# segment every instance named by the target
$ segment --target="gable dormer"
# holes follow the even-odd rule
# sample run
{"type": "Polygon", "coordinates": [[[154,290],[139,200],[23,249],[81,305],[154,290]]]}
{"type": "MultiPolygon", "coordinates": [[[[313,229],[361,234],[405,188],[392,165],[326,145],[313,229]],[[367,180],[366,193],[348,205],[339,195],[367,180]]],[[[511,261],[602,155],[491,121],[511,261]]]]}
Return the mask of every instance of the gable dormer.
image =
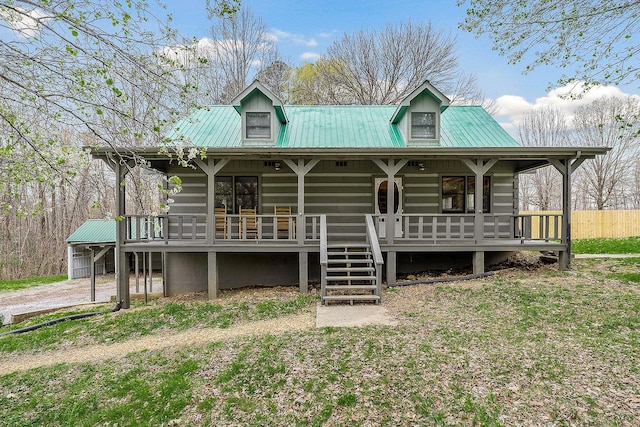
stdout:
{"type": "Polygon", "coordinates": [[[241,116],[241,137],[243,146],[274,146],[281,129],[288,121],[283,105],[279,98],[257,80],[256,80],[232,100],[231,104],[241,116]]]}
{"type": "Polygon", "coordinates": [[[450,100],[428,81],[426,81],[404,98],[397,107],[391,119],[391,123],[395,125],[402,136],[407,146],[423,146],[440,145],[440,128],[441,124],[440,115],[450,105],[450,100]]]}

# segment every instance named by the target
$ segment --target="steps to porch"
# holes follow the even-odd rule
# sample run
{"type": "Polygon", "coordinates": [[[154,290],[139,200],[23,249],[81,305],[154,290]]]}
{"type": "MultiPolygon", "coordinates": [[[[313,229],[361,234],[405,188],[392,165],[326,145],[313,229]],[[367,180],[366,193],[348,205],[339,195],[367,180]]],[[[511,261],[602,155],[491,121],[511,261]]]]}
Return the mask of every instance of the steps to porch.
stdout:
{"type": "Polygon", "coordinates": [[[380,276],[377,272],[370,245],[363,243],[336,243],[327,246],[327,262],[322,273],[322,304],[326,304],[330,301],[347,301],[352,304],[356,301],[371,301],[377,303],[381,301],[381,291],[380,276]]]}

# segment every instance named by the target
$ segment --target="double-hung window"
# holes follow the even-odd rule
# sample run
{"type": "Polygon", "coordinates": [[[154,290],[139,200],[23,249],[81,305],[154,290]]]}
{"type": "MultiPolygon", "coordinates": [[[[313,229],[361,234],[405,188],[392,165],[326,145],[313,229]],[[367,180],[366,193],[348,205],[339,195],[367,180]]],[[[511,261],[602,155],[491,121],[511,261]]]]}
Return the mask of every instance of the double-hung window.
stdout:
{"type": "Polygon", "coordinates": [[[411,112],[411,139],[436,139],[436,114],[433,112],[411,112]]]}
{"type": "Polygon", "coordinates": [[[271,112],[247,112],[245,117],[246,121],[246,138],[256,138],[267,139],[271,137],[271,112]]]}
{"type": "MultiPolygon", "coordinates": [[[[442,178],[442,213],[473,213],[475,210],[475,176],[446,176],[442,178]]],[[[488,213],[490,208],[490,177],[486,176],[483,179],[483,212],[488,213]]]]}

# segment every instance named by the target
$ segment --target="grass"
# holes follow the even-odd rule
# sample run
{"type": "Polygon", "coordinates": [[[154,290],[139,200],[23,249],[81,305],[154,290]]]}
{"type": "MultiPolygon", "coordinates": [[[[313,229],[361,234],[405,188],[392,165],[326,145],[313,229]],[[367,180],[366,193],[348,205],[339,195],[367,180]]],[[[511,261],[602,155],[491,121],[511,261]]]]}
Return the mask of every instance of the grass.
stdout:
{"type": "MultiPolygon", "coordinates": [[[[449,425],[501,426],[514,425],[596,425],[629,426],[640,424],[640,397],[637,386],[640,380],[640,296],[637,285],[606,276],[637,268],[639,260],[576,261],[572,272],[559,274],[546,268],[501,277],[455,284],[399,288],[385,295],[385,306],[402,322],[397,327],[329,328],[245,337],[205,345],[130,354],[110,361],[82,364],[63,364],[0,376],[0,425],[22,426],[163,425],[217,426],[248,425],[280,426],[449,425]],[[591,274],[602,270],[610,272],[604,275],[591,274]]],[[[149,334],[162,334],[200,325],[231,327],[238,321],[275,317],[313,307],[315,297],[291,295],[276,301],[255,296],[254,301],[173,302],[164,307],[151,305],[101,319],[94,325],[106,337],[118,337],[121,329],[136,333],[129,324],[145,324],[149,334]]],[[[76,326],[68,326],[47,344],[52,348],[65,348],[76,326]]],[[[3,337],[1,341],[21,339],[17,337],[3,337]]],[[[80,335],[94,333],[83,328],[80,335]]]]}
{"type": "Polygon", "coordinates": [[[7,291],[11,291],[29,288],[62,281],[67,280],[67,275],[60,275],[58,276],[51,276],[31,278],[12,280],[0,280],[0,292],[7,291]]]}
{"type": "Polygon", "coordinates": [[[630,238],[618,239],[584,239],[572,241],[572,252],[578,254],[636,254],[640,253],[640,237],[628,237],[630,238]]]}
{"type": "Polygon", "coordinates": [[[607,277],[613,278],[640,285],[640,258],[626,258],[617,263],[609,269],[610,271],[607,275],[607,277]]]}
{"type": "Polygon", "coordinates": [[[11,335],[11,339],[0,339],[0,356],[9,353],[21,353],[37,350],[52,350],[71,345],[75,346],[119,342],[147,335],[183,331],[190,328],[215,327],[224,329],[242,321],[250,321],[274,318],[298,312],[316,301],[315,295],[298,295],[290,299],[247,302],[233,302],[224,304],[207,301],[172,301],[167,303],[151,302],[148,306],[141,303],[134,309],[111,313],[110,306],[98,306],[85,310],[62,311],[55,314],[31,319],[18,325],[0,328],[0,332],[6,332],[40,323],[52,319],[90,311],[103,311],[105,314],[83,320],[63,322],[24,334],[11,335]]]}

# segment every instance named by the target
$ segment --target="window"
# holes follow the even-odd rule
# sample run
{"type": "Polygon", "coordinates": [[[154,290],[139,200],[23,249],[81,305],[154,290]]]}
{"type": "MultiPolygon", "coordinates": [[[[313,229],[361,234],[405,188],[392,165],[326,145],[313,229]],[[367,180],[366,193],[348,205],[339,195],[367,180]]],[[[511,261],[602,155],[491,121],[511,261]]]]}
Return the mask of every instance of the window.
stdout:
{"type": "Polygon", "coordinates": [[[215,207],[226,207],[228,213],[238,213],[240,208],[256,208],[258,204],[258,178],[255,176],[216,176],[215,181],[215,207]]]}
{"type": "MultiPolygon", "coordinates": [[[[458,176],[454,177],[442,177],[442,212],[461,213],[473,213],[475,210],[475,176],[458,176]]],[[[483,212],[489,212],[490,206],[490,178],[485,176],[483,180],[483,212]]]]}
{"type": "Polygon", "coordinates": [[[435,113],[413,112],[411,115],[411,139],[436,139],[436,117],[435,113]]]}
{"type": "Polygon", "coordinates": [[[271,134],[271,121],[269,112],[246,112],[246,138],[270,138],[271,134]]]}

